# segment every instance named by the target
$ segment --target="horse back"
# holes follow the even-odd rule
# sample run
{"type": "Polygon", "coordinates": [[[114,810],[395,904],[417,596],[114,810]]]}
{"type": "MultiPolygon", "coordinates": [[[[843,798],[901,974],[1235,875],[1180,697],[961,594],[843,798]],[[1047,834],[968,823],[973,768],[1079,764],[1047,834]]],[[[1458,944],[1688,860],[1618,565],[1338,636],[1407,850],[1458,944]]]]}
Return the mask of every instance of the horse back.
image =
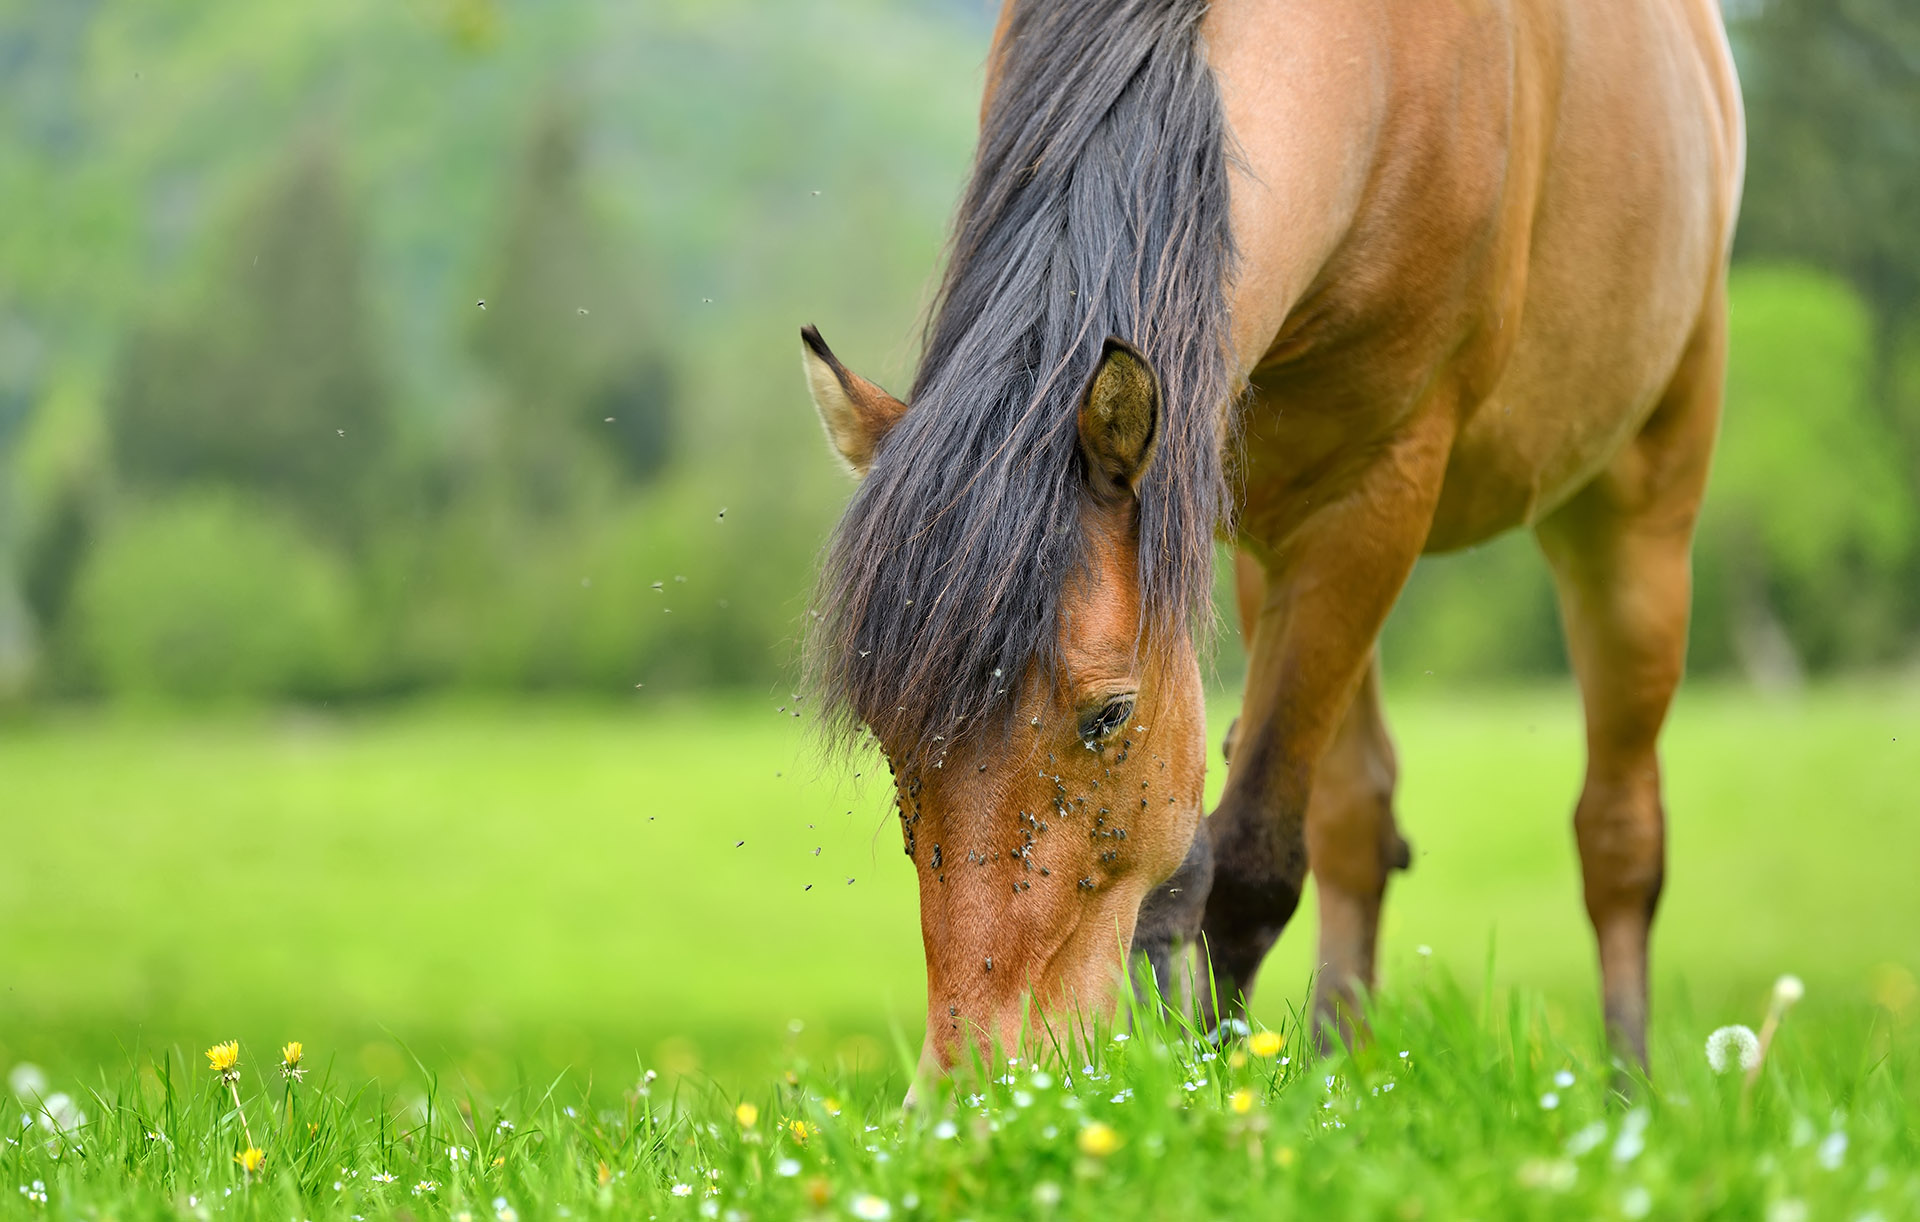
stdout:
{"type": "Polygon", "coordinates": [[[1538,0],[1454,5],[1228,0],[1209,17],[1209,50],[1241,161],[1234,183],[1234,226],[1242,261],[1235,292],[1235,348],[1253,391],[1242,414],[1241,477],[1248,496],[1244,527],[1273,544],[1341,490],[1397,432],[1442,415],[1453,447],[1430,546],[1455,547],[1537,518],[1589,480],[1650,413],[1703,313],[1719,295],[1738,196],[1742,143],[1737,88],[1713,0],[1538,0]]]}

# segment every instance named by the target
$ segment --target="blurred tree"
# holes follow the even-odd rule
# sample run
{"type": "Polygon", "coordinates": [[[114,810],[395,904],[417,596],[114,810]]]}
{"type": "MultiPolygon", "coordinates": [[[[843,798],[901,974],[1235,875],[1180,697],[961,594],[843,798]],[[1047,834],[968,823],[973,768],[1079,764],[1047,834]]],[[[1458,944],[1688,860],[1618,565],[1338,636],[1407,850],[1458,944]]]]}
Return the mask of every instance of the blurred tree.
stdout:
{"type": "Polygon", "coordinates": [[[659,348],[632,259],[591,205],[583,172],[580,119],[571,104],[551,99],[538,110],[511,185],[489,298],[475,316],[470,334],[477,360],[497,379],[505,396],[500,440],[505,465],[520,493],[541,511],[552,512],[577,502],[594,451],[607,457],[599,464],[632,481],[644,481],[663,469],[671,450],[674,377],[659,348]]]}
{"type": "Polygon", "coordinates": [[[1709,493],[1701,518],[1696,566],[1701,580],[1695,638],[1702,662],[1737,660],[1749,677],[1772,687],[1795,682],[1805,662],[1822,668],[1878,662],[1897,655],[1912,625],[1902,622],[1901,566],[1916,538],[1916,507],[1888,422],[1873,409],[1868,384],[1870,325],[1865,307],[1845,283],[1806,268],[1737,268],[1732,283],[1731,350],[1725,415],[1709,493]]]}
{"type": "Polygon", "coordinates": [[[393,432],[389,398],[373,341],[369,301],[362,277],[360,232],[349,205],[332,144],[316,138],[300,144],[241,215],[219,253],[214,281],[190,310],[138,325],[125,342],[107,404],[116,468],[129,485],[149,491],[209,481],[247,490],[288,508],[303,525],[336,542],[352,545],[373,525],[382,470],[389,458],[393,432]]]}
{"type": "Polygon", "coordinates": [[[1809,262],[1846,279],[1866,305],[1872,322],[1873,403],[1898,425],[1916,474],[1920,474],[1920,402],[1897,403],[1899,351],[1920,321],[1920,7],[1911,0],[1762,0],[1744,5],[1731,25],[1745,90],[1750,135],[1745,199],[1737,248],[1738,257],[1809,262]]]}

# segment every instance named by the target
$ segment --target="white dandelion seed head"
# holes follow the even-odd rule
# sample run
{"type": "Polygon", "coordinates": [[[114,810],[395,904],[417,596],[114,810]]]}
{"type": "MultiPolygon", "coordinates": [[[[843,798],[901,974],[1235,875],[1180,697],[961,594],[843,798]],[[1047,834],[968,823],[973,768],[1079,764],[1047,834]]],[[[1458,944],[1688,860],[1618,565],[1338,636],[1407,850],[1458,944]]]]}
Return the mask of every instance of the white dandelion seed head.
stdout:
{"type": "Polygon", "coordinates": [[[1792,974],[1782,974],[1775,983],[1773,991],[1774,1003],[1783,1008],[1794,1004],[1803,999],[1806,987],[1800,978],[1792,974]]]}
{"type": "Polygon", "coordinates": [[[1552,1110],[1557,1109],[1560,1103],[1560,1098],[1558,1094],[1550,1091],[1542,1095],[1539,1102],[1540,1106],[1543,1110],[1552,1110]]]}
{"type": "Polygon", "coordinates": [[[1576,1080],[1575,1076],[1571,1071],[1563,1069],[1555,1074],[1554,1079],[1555,1085],[1561,1089],[1567,1089],[1573,1086],[1576,1080]]]}
{"type": "Polygon", "coordinates": [[[952,1120],[942,1120],[934,1127],[933,1132],[934,1137],[939,1140],[949,1140],[957,1136],[958,1128],[952,1120]]]}
{"type": "Polygon", "coordinates": [[[792,1178],[797,1176],[801,1169],[801,1164],[795,1159],[788,1157],[780,1159],[775,1168],[776,1174],[784,1178],[792,1178]]]}
{"type": "Polygon", "coordinates": [[[1741,1070],[1751,1070],[1759,1064],[1761,1052],[1758,1036],[1748,1027],[1736,1024],[1719,1028],[1710,1034],[1705,1044],[1705,1056],[1715,1074],[1724,1074],[1737,1065],[1741,1070]]]}

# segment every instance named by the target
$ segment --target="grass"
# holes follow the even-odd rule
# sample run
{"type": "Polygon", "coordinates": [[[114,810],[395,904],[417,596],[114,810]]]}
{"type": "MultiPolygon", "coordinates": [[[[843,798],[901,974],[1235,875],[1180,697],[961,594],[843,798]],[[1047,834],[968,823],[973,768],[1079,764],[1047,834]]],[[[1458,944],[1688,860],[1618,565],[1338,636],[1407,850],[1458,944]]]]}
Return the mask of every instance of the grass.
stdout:
{"type": "Polygon", "coordinates": [[[1614,1072],[1587,1041],[1565,1041],[1533,1001],[1475,1002],[1437,971],[1378,999],[1374,1039],[1316,1062],[1299,1037],[1215,1045],[1147,1022],[1128,1035],[1094,1033],[1079,1050],[974,1072],[903,1111],[899,1076],[845,1077],[793,1056],[789,1072],[738,1094],[684,1080],[674,1090],[637,1070],[617,1082],[533,1082],[491,1093],[420,1067],[416,1093],[393,1095],[326,1068],[298,1084],[284,1080],[272,1050],[243,1056],[234,1093],[188,1053],[141,1057],[99,1075],[65,1130],[46,1123],[12,1128],[0,1164],[21,1191],[0,1196],[0,1216],[76,1218],[165,1217],[522,1219],[584,1217],[827,1218],[1336,1216],[1394,1218],[1906,1218],[1920,1213],[1920,1140],[1911,1123],[1919,1079],[1913,1042],[1888,1043],[1885,1015],[1785,1026],[1753,1088],[1709,1071],[1695,1031],[1669,1021],[1659,1031],[1656,1086],[1635,1080],[1616,1093],[1614,1072]],[[250,1145],[262,1151],[257,1172],[236,1161],[250,1145]]]}
{"type": "Polygon", "coordinates": [[[1684,695],[1666,743],[1672,862],[1656,945],[1655,1087],[1615,1100],[1595,1021],[1591,960],[1567,824],[1581,769],[1577,704],[1562,689],[1463,696],[1411,684],[1389,693],[1404,775],[1399,813],[1417,858],[1390,898],[1376,1042],[1309,1071],[1289,1018],[1309,976],[1310,910],[1268,964],[1253,1014],[1291,1039],[1288,1066],[1149,1034],[1047,1067],[1044,1089],[1025,1066],[906,1116],[897,1107],[920,1033],[921,976],[912,884],[879,786],[818,771],[785,701],[586,707],[423,706],[338,716],[44,714],[0,730],[0,1067],[36,1061],[90,1118],[70,1139],[33,1125],[0,1152],[6,1210],[61,1217],[183,1216],[218,1206],[264,1217],[497,1215],[496,1198],[525,1218],[596,1212],[692,1217],[703,1203],[764,1218],[846,1212],[866,1192],[903,1218],[1022,1214],[1201,1215],[1285,1206],[1349,1216],[1767,1216],[1917,1216],[1915,1133],[1920,824],[1909,816],[1920,759],[1920,690],[1891,686],[1824,689],[1789,702],[1700,689],[1684,695]],[[1699,1048],[1714,1026],[1755,1021],[1774,976],[1786,970],[1810,986],[1751,1097],[1708,1073],[1699,1048]],[[197,1050],[236,1035],[243,1043],[242,1101],[268,1162],[254,1178],[232,1162],[242,1139],[197,1050]],[[312,1069],[287,1123],[272,1049],[304,1039],[312,1069]],[[1082,1153],[1076,1136],[1095,1119],[1116,1132],[1111,1154],[1082,1153]],[[1616,1159],[1629,1116],[1645,1117],[1643,1153],[1616,1159]],[[788,1117],[822,1126],[803,1145],[774,1127],[788,1117]]]}

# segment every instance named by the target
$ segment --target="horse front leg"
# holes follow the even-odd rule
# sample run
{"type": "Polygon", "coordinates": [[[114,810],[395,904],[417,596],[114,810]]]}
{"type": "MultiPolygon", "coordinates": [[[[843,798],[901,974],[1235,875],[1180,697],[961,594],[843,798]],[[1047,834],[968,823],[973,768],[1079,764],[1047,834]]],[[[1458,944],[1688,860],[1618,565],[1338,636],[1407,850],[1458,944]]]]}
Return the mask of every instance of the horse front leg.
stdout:
{"type": "MultiPolygon", "coordinates": [[[[1212,847],[1203,825],[1198,827],[1185,858],[1174,874],[1147,894],[1139,912],[1133,944],[1133,979],[1136,998],[1145,1004],[1156,991],[1161,1004],[1191,1013],[1191,975],[1178,969],[1185,964],[1185,950],[1197,943],[1213,875],[1212,847]]],[[[1250,646],[1265,593],[1265,574],[1257,559],[1242,550],[1235,555],[1236,611],[1242,640],[1250,646]]],[[[1227,730],[1222,753],[1231,761],[1238,721],[1227,730]]]]}
{"type": "Polygon", "coordinates": [[[1376,636],[1427,538],[1452,436],[1450,417],[1435,411],[1414,422],[1347,488],[1320,510],[1264,555],[1265,591],[1255,623],[1246,688],[1225,793],[1204,827],[1212,848],[1213,880],[1201,926],[1210,976],[1202,993],[1206,1018],[1213,1023],[1242,1013],[1262,961],[1298,906],[1308,868],[1307,822],[1316,771],[1369,667],[1376,636]]]}

